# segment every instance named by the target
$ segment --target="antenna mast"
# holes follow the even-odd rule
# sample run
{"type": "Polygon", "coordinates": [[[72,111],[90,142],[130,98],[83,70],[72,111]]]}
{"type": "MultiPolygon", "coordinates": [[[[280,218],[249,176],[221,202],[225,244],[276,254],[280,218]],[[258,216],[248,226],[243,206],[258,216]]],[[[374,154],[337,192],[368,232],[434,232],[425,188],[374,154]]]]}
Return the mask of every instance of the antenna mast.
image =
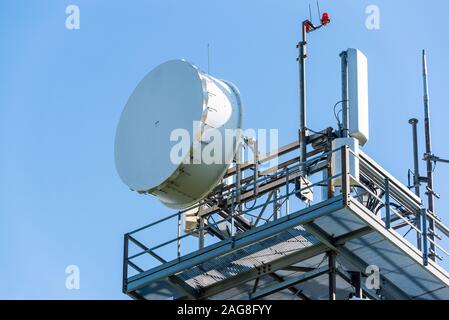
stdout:
{"type": "MultiPolygon", "coordinates": [[[[426,183],[427,181],[427,189],[426,194],[428,198],[428,209],[432,215],[435,215],[434,210],[434,199],[435,193],[433,189],[433,174],[432,155],[431,132],[429,104],[428,83],[428,75],[427,64],[426,51],[425,48],[422,52],[423,85],[424,99],[424,111],[425,137],[426,151],[425,156],[427,176],[426,183]]],[[[430,232],[429,236],[432,241],[434,241],[434,223],[433,219],[430,219],[429,224],[429,230],[430,232]]],[[[435,246],[431,241],[430,245],[431,255],[431,259],[435,261],[435,257],[433,253],[435,253],[435,246]]]]}
{"type": "MultiPolygon", "coordinates": [[[[299,62],[300,94],[300,124],[299,137],[301,152],[301,156],[300,160],[303,164],[301,169],[303,176],[307,176],[307,166],[305,163],[307,160],[307,142],[308,132],[306,119],[306,103],[307,99],[306,92],[306,70],[307,48],[307,33],[313,32],[330,23],[329,14],[325,12],[320,18],[320,26],[315,26],[311,20],[304,20],[301,25],[302,41],[296,46],[299,50],[299,56],[296,60],[299,62]]],[[[309,5],[309,14],[311,11],[309,5]]]]}
{"type": "MultiPolygon", "coordinates": [[[[300,160],[303,164],[306,160],[307,154],[307,141],[306,118],[306,66],[307,50],[306,52],[307,44],[307,31],[306,22],[302,22],[302,41],[298,44],[297,48],[299,48],[299,55],[298,62],[299,60],[300,95],[300,123],[299,138],[301,150],[301,156],[300,160]]],[[[306,165],[303,165],[302,168],[303,173],[305,173],[306,165]]]]}

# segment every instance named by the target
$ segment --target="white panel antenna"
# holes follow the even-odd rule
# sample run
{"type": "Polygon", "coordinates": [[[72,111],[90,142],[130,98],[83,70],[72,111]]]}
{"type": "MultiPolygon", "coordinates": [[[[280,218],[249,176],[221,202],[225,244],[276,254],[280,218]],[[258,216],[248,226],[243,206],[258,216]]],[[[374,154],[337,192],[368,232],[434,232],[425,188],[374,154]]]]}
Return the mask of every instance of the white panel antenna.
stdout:
{"type": "Polygon", "coordinates": [[[349,108],[349,135],[359,140],[360,145],[363,146],[369,139],[369,114],[368,91],[368,62],[366,57],[359,49],[347,49],[348,73],[348,86],[349,108]]]}

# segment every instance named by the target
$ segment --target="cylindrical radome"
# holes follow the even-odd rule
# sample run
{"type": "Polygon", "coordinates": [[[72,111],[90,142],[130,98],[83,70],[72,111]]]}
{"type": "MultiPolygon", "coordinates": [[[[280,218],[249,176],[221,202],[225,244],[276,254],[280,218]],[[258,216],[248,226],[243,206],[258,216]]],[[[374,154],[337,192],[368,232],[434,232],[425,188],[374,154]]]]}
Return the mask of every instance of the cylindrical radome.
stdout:
{"type": "Polygon", "coordinates": [[[115,138],[115,158],[116,168],[121,179],[129,188],[140,193],[151,194],[159,198],[162,203],[171,208],[180,209],[190,207],[203,198],[219,184],[234,157],[242,125],[242,105],[238,89],[229,82],[217,79],[204,73],[195,66],[183,60],[173,60],[160,65],[144,77],[130,97],[121,115],[115,138]]]}

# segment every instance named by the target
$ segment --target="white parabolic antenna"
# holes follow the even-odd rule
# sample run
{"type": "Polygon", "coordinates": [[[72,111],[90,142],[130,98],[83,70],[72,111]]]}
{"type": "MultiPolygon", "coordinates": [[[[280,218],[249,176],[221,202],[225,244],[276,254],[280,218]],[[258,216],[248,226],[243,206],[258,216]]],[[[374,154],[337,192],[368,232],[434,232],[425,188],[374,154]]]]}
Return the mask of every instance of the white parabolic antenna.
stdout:
{"type": "Polygon", "coordinates": [[[204,160],[200,153],[195,152],[199,147],[202,151],[213,141],[207,133],[212,129],[219,131],[224,139],[226,129],[242,129],[242,106],[238,89],[229,82],[216,79],[206,74],[193,65],[183,60],[173,60],[160,65],[144,77],[130,97],[121,115],[115,138],[115,162],[118,173],[123,182],[131,189],[140,193],[152,194],[168,207],[178,209],[186,208],[193,205],[206,196],[220,182],[233,159],[238,146],[235,142],[239,137],[235,138],[231,148],[223,141],[221,149],[221,160],[212,162],[204,160]],[[182,162],[173,161],[173,148],[180,143],[180,137],[175,133],[175,141],[171,136],[175,132],[187,132],[190,138],[189,151],[182,162]]]}

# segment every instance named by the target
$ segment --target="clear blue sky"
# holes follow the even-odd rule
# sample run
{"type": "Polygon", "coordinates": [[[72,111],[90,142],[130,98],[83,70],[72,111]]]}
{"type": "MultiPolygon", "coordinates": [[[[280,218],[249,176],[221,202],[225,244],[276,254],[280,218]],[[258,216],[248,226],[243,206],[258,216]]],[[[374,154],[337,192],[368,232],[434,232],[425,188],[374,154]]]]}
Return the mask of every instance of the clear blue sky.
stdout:
{"type": "MultiPolygon", "coordinates": [[[[121,287],[122,237],[124,233],[172,212],[159,204],[157,200],[128,191],[116,174],[113,159],[114,132],[122,109],[133,89],[145,74],[158,64],[173,58],[184,58],[207,69],[207,42],[211,49],[211,74],[238,84],[245,106],[244,116],[245,128],[280,128],[280,143],[289,143],[296,138],[298,114],[296,48],[300,20],[308,17],[308,1],[196,1],[104,1],[97,0],[49,1],[1,0],[0,8],[0,298],[122,299],[121,287]],[[81,11],[81,29],[69,31],[65,27],[65,7],[70,4],[77,4],[81,11]],[[73,263],[81,268],[81,290],[65,289],[65,267],[73,263]]],[[[431,108],[435,154],[449,158],[449,132],[447,103],[449,63],[448,27],[443,16],[449,9],[448,1],[322,0],[320,6],[330,12],[332,23],[326,30],[311,35],[309,56],[309,111],[310,127],[317,130],[334,124],[331,108],[340,98],[340,69],[338,53],[349,47],[361,48],[369,59],[371,139],[364,150],[405,183],[407,170],[412,167],[409,117],[423,117],[420,54],[421,48],[427,48],[429,53],[431,108]],[[374,31],[365,28],[365,7],[371,3],[380,7],[381,29],[374,31]]],[[[449,166],[438,165],[435,189],[444,196],[437,204],[438,213],[449,224],[449,166]]]]}

